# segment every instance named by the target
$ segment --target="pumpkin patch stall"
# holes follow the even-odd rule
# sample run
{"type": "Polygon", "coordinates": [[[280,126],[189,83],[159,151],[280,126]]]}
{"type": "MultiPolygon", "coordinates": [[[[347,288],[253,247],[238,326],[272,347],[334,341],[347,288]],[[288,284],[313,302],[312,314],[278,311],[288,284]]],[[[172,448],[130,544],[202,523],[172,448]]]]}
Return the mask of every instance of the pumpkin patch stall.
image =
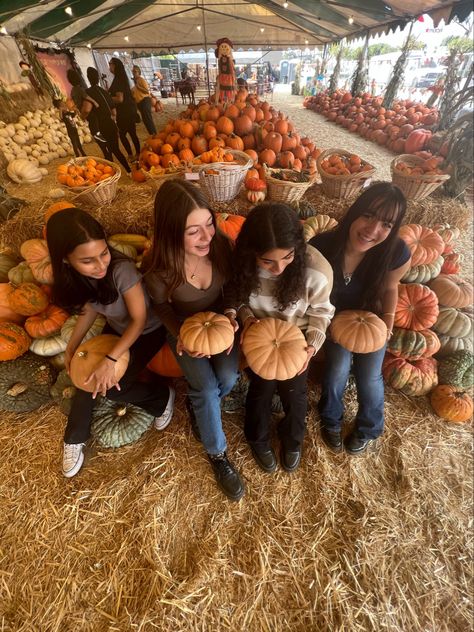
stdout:
{"type": "MultiPolygon", "coordinates": [[[[243,411],[222,412],[226,435],[249,490],[244,505],[234,508],[220,501],[190,428],[184,380],[169,348],[165,344],[149,367],[171,377],[178,394],[172,424],[162,434],[148,429],[153,422],[128,407],[98,400],[95,439],[87,450],[88,467],[73,481],[62,481],[59,456],[65,416],[75,387],[63,371],[65,347],[77,317],[57,312],[40,275],[49,271],[44,239],[45,215],[56,202],[76,204],[74,188],[57,181],[57,167],[68,162],[67,154],[35,166],[49,169],[37,183],[8,183],[9,192],[29,202],[0,227],[3,255],[0,259],[0,323],[18,327],[8,344],[16,359],[0,361],[0,408],[5,400],[12,411],[2,410],[0,425],[0,480],[7,482],[0,500],[0,514],[6,587],[2,614],[11,630],[68,628],[90,630],[157,626],[176,631],[201,628],[261,630],[263,617],[270,628],[333,629],[344,620],[351,629],[465,629],[471,614],[465,599],[470,581],[464,557],[468,547],[472,473],[470,423],[449,423],[469,410],[470,350],[466,347],[472,321],[471,308],[441,305],[435,318],[436,287],[411,290],[388,348],[393,360],[386,372],[401,389],[386,386],[386,432],[377,452],[360,461],[329,455],[318,438],[318,385],[310,384],[305,457],[300,476],[290,477],[278,470],[272,477],[257,471],[243,437],[243,411]],[[36,296],[38,314],[19,314],[11,308],[7,297],[23,285],[15,303],[23,312],[36,296]],[[364,584],[353,575],[356,564],[364,569],[364,584]],[[417,329],[406,329],[412,305],[417,329]],[[442,389],[439,406],[435,394],[441,386],[457,389],[453,394],[442,389]],[[57,586],[65,576],[73,582],[58,593],[57,586]],[[327,556],[316,555],[315,541],[327,556]],[[87,599],[87,617],[79,594],[87,599]]],[[[131,177],[118,180],[116,197],[108,204],[83,203],[105,227],[111,245],[140,260],[148,250],[153,227],[153,193],[163,177],[184,177],[186,171],[212,169],[214,157],[242,151],[252,163],[234,200],[212,202],[218,226],[234,240],[250,207],[264,195],[270,200],[267,170],[315,176],[300,199],[292,204],[303,223],[306,238],[335,226],[357,195],[331,199],[323,193],[316,164],[324,148],[337,147],[377,167],[376,178],[390,179],[390,163],[395,155],[386,150],[397,130],[373,129],[389,136],[384,144],[374,143],[303,108],[300,97],[274,96],[271,104],[244,90],[229,104],[200,103],[179,114],[169,102],[155,138],[141,132],[142,152],[131,177]]],[[[405,222],[424,226],[442,237],[442,246],[430,233],[412,236],[427,251],[444,249],[431,261],[419,261],[406,283],[426,286],[443,273],[469,279],[471,264],[469,210],[458,201],[445,198],[440,188],[425,199],[409,201],[405,222]]],[[[290,340],[288,355],[267,333],[250,345],[249,358],[258,357],[264,342],[262,368],[289,372],[299,355],[298,341],[290,340]]],[[[358,404],[350,384],[345,399],[347,422],[355,416],[358,404]]],[[[103,331],[100,318],[90,331],[96,336],[103,331]]],[[[405,128],[399,141],[406,141],[412,130],[405,128]]],[[[349,101],[342,106],[363,107],[349,101]]]]}

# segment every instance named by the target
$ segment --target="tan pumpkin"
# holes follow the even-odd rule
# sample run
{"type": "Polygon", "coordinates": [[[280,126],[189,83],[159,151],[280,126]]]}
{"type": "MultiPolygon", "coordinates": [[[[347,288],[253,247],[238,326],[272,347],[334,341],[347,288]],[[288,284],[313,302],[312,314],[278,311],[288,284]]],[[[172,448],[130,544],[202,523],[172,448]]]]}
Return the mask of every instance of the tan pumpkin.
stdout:
{"type": "Polygon", "coordinates": [[[330,326],[332,340],[346,349],[352,352],[361,354],[374,352],[380,350],[385,344],[387,340],[387,327],[384,321],[380,319],[377,315],[371,312],[362,310],[345,310],[338,313],[333,319],[330,326]]]}
{"type": "Polygon", "coordinates": [[[35,284],[29,283],[23,283],[13,289],[7,296],[8,306],[15,312],[24,316],[31,316],[42,312],[47,306],[49,302],[49,298],[43,290],[35,284]]]}
{"type": "Polygon", "coordinates": [[[30,348],[31,352],[42,357],[53,357],[65,351],[68,344],[63,339],[59,333],[48,336],[35,338],[31,341],[30,348]]]}
{"type": "MultiPolygon", "coordinates": [[[[109,354],[119,339],[119,337],[111,334],[103,334],[90,339],[82,344],[77,348],[71,361],[70,370],[70,376],[73,383],[76,387],[88,392],[93,392],[95,389],[95,379],[86,385],[85,382],[97,367],[103,360],[105,355],[109,354]]],[[[115,376],[117,380],[121,379],[127,369],[130,355],[129,351],[126,352],[120,356],[114,364],[115,376]]]]}
{"type": "Polygon", "coordinates": [[[246,331],[242,343],[242,349],[251,370],[264,379],[271,380],[285,380],[293,378],[302,369],[307,358],[307,343],[303,334],[299,328],[292,324],[282,320],[273,318],[263,318],[249,327],[246,331]]]}
{"type": "Polygon", "coordinates": [[[433,329],[439,334],[441,334],[456,338],[472,336],[473,322],[472,315],[458,309],[451,307],[447,307],[441,306],[438,317],[436,321],[433,325],[433,329]]]}
{"type": "Polygon", "coordinates": [[[398,289],[398,299],[395,311],[394,326],[417,331],[430,328],[436,322],[439,313],[438,302],[437,298],[433,291],[421,284],[399,284],[398,289]]]}
{"type": "Polygon", "coordinates": [[[437,278],[433,279],[428,285],[436,293],[440,305],[458,308],[462,308],[467,307],[473,303],[473,286],[468,282],[455,275],[450,275],[440,274],[437,278]]]}
{"type": "Polygon", "coordinates": [[[473,401],[470,395],[458,387],[450,385],[440,385],[435,388],[431,394],[430,399],[431,404],[436,414],[446,420],[455,423],[463,423],[470,420],[473,414],[473,401]]]}
{"type": "Polygon", "coordinates": [[[309,241],[311,238],[320,233],[329,231],[336,227],[338,224],[337,220],[334,219],[327,215],[323,214],[319,215],[312,216],[306,219],[303,225],[304,235],[306,241],[309,241]]]}
{"type": "Polygon", "coordinates": [[[426,227],[416,224],[408,224],[400,227],[399,236],[403,239],[410,249],[412,257],[411,264],[413,267],[423,264],[429,264],[438,258],[444,250],[445,244],[441,235],[426,227]]]}
{"type": "Polygon", "coordinates": [[[212,312],[199,312],[186,319],[181,326],[179,334],[182,343],[187,350],[194,353],[199,353],[209,356],[221,353],[230,347],[234,341],[234,330],[229,320],[226,316],[212,312]]]}
{"type": "Polygon", "coordinates": [[[40,283],[49,285],[53,283],[53,275],[51,261],[46,241],[43,239],[32,239],[26,241],[21,245],[20,250],[22,257],[25,259],[29,266],[35,279],[40,283]]]}

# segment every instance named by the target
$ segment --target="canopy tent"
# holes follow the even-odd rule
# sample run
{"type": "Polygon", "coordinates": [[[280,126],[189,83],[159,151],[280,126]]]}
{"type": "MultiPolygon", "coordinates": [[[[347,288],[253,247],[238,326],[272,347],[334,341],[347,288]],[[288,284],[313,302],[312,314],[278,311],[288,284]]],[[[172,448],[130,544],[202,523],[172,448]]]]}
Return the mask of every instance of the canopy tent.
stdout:
{"type": "Polygon", "coordinates": [[[10,34],[23,30],[32,39],[54,42],[69,46],[88,46],[95,49],[112,50],[147,51],[157,53],[182,50],[199,50],[208,45],[212,47],[217,39],[224,36],[232,38],[235,48],[276,48],[318,46],[345,38],[355,38],[369,33],[376,35],[404,26],[410,19],[429,12],[436,25],[443,19],[448,22],[456,17],[462,21],[472,12],[472,0],[290,0],[286,3],[281,0],[39,0],[0,0],[0,26],[10,34]]]}

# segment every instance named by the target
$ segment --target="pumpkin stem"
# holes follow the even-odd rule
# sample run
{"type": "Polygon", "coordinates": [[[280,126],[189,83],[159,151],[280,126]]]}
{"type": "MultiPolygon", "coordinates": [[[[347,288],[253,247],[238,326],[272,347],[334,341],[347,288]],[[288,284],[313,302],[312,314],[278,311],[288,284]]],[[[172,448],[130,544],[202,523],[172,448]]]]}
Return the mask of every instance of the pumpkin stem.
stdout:
{"type": "Polygon", "coordinates": [[[75,393],[75,389],[76,390],[74,386],[68,386],[63,389],[62,395],[64,399],[72,399],[75,393]]]}
{"type": "Polygon", "coordinates": [[[12,397],[15,397],[23,393],[27,390],[28,390],[28,385],[24,383],[20,382],[13,384],[8,390],[6,394],[12,397]]]}
{"type": "Polygon", "coordinates": [[[115,414],[120,417],[125,415],[127,411],[127,407],[126,406],[122,406],[122,407],[117,409],[115,414]]]}

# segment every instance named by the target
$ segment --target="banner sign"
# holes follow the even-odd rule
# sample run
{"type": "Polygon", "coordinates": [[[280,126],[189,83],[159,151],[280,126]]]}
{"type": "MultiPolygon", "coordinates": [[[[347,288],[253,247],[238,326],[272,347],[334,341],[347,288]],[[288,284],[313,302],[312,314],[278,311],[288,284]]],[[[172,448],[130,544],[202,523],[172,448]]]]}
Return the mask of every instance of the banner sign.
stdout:
{"type": "Polygon", "coordinates": [[[69,56],[64,53],[55,54],[57,53],[50,54],[46,52],[37,52],[36,54],[41,63],[50,77],[51,81],[56,84],[64,97],[69,97],[70,93],[72,87],[67,78],[67,71],[72,68],[71,62],[69,56]]]}

